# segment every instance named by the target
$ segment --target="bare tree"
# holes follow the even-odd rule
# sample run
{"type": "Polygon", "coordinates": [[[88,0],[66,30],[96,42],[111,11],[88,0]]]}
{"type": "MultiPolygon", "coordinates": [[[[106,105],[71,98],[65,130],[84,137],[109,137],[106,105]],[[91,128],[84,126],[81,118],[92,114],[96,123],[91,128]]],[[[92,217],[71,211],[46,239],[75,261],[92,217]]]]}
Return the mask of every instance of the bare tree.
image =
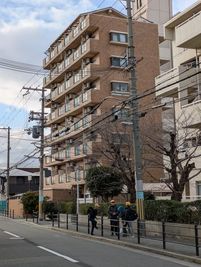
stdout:
{"type": "Polygon", "coordinates": [[[103,162],[111,165],[115,169],[122,174],[124,184],[127,186],[128,193],[130,194],[130,201],[133,202],[135,201],[135,171],[133,159],[133,149],[132,140],[131,129],[128,125],[117,122],[111,122],[113,123],[108,122],[105,127],[99,130],[100,135],[102,140],[101,145],[98,149],[98,152],[101,154],[103,162]]]}
{"type": "Polygon", "coordinates": [[[155,168],[163,168],[167,176],[163,181],[164,181],[171,191],[171,199],[174,200],[181,201],[184,190],[187,183],[201,173],[201,169],[196,169],[196,158],[199,158],[201,155],[198,148],[200,147],[201,143],[201,137],[200,130],[196,129],[190,129],[188,125],[191,125],[192,118],[192,114],[187,117],[182,112],[181,114],[174,123],[173,125],[165,128],[161,135],[161,130],[158,135],[157,127],[150,127],[150,131],[143,136],[143,140],[145,148],[151,149],[155,153],[155,157],[150,161],[150,158],[144,160],[150,165],[155,168]],[[163,156],[163,161],[159,161],[157,160],[163,156]],[[175,129],[175,124],[177,126],[175,129]]]}

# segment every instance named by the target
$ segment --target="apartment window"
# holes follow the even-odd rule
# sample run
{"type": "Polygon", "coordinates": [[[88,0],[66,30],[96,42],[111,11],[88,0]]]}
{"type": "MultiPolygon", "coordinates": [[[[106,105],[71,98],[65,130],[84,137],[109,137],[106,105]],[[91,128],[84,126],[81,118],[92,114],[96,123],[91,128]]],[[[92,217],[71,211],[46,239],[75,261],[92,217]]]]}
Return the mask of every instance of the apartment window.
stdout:
{"type": "Polygon", "coordinates": [[[82,94],[82,102],[84,102],[88,100],[88,92],[86,92],[82,94]]]}
{"type": "Polygon", "coordinates": [[[77,59],[80,55],[80,48],[78,48],[74,53],[74,60],[77,59]]]}
{"type": "Polygon", "coordinates": [[[46,177],[46,185],[50,185],[51,183],[51,177],[46,177]]]}
{"type": "Polygon", "coordinates": [[[76,107],[80,105],[80,97],[78,96],[74,98],[74,107],[76,107]]]}
{"type": "Polygon", "coordinates": [[[64,90],[64,84],[60,84],[58,87],[58,93],[61,94],[64,90]]]}
{"type": "Polygon", "coordinates": [[[66,182],[70,182],[71,181],[71,177],[70,176],[66,174],[66,182]]]}
{"type": "Polygon", "coordinates": [[[87,126],[89,122],[89,117],[87,116],[88,117],[84,117],[83,120],[83,127],[87,127],[87,126]]]}
{"type": "Polygon", "coordinates": [[[82,72],[80,71],[78,71],[74,76],[74,81],[75,83],[81,80],[82,76],[82,72]]]}
{"type": "Polygon", "coordinates": [[[86,42],[82,44],[81,48],[81,52],[84,53],[87,49],[87,43],[86,42]]]}
{"type": "Polygon", "coordinates": [[[61,51],[63,47],[63,42],[61,41],[58,46],[58,50],[61,51]]]}
{"type": "Polygon", "coordinates": [[[69,35],[67,35],[64,40],[65,40],[65,45],[67,45],[69,43],[70,39],[69,35]]]}
{"type": "Polygon", "coordinates": [[[69,100],[66,104],[66,112],[70,111],[71,108],[69,100]]]}
{"type": "Polygon", "coordinates": [[[196,183],[196,187],[197,195],[200,200],[201,196],[201,182],[199,181],[197,182],[196,183]]]}
{"type": "Polygon", "coordinates": [[[127,66],[128,65],[127,63],[127,59],[123,57],[111,57],[111,66],[114,67],[118,67],[123,68],[127,66]]]}
{"type": "Polygon", "coordinates": [[[110,35],[110,41],[122,43],[127,43],[128,41],[128,35],[124,33],[111,32],[110,35]]]}
{"type": "Polygon", "coordinates": [[[66,158],[70,158],[70,146],[67,146],[66,149],[66,158]]]}
{"type": "Polygon", "coordinates": [[[81,151],[80,149],[80,145],[76,145],[74,148],[74,150],[75,156],[76,156],[80,155],[81,151]]]}
{"type": "Polygon", "coordinates": [[[70,57],[67,57],[65,60],[65,67],[69,66],[70,62],[70,57]]]}
{"type": "Polygon", "coordinates": [[[70,79],[66,80],[66,88],[69,88],[70,86],[70,79]]]}
{"type": "Polygon", "coordinates": [[[76,36],[79,32],[79,26],[77,26],[73,31],[73,36],[76,36]]]}
{"type": "Polygon", "coordinates": [[[83,154],[87,154],[87,144],[85,142],[83,145],[83,154]]]}
{"type": "Polygon", "coordinates": [[[80,128],[81,126],[81,120],[80,120],[74,124],[74,130],[76,130],[80,128]]]}
{"type": "Polygon", "coordinates": [[[129,90],[129,88],[128,83],[120,82],[112,82],[111,84],[111,88],[112,92],[116,92],[121,93],[128,92],[129,90]]]}
{"type": "Polygon", "coordinates": [[[80,181],[81,179],[81,172],[78,168],[75,172],[75,180],[76,180],[80,181]]]}
{"type": "Polygon", "coordinates": [[[82,20],[80,25],[82,30],[83,29],[86,27],[86,19],[82,20]]]}
{"type": "Polygon", "coordinates": [[[62,71],[64,66],[64,62],[61,62],[58,67],[58,72],[61,72],[62,71]]]}

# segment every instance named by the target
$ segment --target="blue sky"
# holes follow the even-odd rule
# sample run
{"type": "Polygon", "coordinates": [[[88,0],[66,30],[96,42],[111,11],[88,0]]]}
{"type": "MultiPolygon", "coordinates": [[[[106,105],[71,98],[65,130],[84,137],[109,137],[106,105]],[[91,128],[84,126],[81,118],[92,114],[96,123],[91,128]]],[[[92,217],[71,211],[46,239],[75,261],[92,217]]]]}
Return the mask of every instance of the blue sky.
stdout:
{"type": "MultiPolygon", "coordinates": [[[[46,0],[0,0],[0,58],[4,58],[18,61],[40,65],[42,64],[42,60],[45,56],[44,53],[50,44],[67,26],[73,19],[81,13],[87,11],[108,6],[112,6],[123,12],[124,8],[120,1],[110,0],[46,0]]],[[[42,85],[42,80],[40,76],[33,76],[29,74],[24,74],[0,69],[0,122],[0,126],[11,126],[14,135],[16,133],[26,138],[23,133],[23,129],[28,126],[27,119],[27,114],[28,110],[34,110],[39,111],[40,107],[39,96],[37,93],[23,97],[23,92],[19,92],[24,85],[34,87],[42,85]]],[[[32,150],[33,146],[27,146],[26,142],[16,143],[16,140],[13,144],[15,151],[11,156],[13,162],[16,157],[22,156],[32,150]]],[[[174,14],[182,10],[196,1],[194,0],[174,0],[174,14]]],[[[0,139],[0,161],[0,165],[5,163],[5,154],[1,152],[6,147],[5,139],[0,139]]]]}

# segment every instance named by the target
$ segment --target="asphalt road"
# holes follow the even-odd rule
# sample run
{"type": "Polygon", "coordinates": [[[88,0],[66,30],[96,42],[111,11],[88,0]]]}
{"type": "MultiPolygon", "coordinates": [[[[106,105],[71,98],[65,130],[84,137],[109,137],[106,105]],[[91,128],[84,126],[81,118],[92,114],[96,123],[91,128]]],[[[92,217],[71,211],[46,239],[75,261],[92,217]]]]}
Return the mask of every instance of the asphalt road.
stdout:
{"type": "Polygon", "coordinates": [[[4,217],[0,217],[0,267],[54,267],[73,267],[139,267],[153,267],[180,267],[184,266],[197,267],[201,265],[199,265],[170,258],[154,254],[132,249],[120,247],[114,245],[86,239],[74,236],[70,234],[55,232],[49,229],[45,229],[35,225],[28,225],[25,223],[13,221],[4,217]]]}

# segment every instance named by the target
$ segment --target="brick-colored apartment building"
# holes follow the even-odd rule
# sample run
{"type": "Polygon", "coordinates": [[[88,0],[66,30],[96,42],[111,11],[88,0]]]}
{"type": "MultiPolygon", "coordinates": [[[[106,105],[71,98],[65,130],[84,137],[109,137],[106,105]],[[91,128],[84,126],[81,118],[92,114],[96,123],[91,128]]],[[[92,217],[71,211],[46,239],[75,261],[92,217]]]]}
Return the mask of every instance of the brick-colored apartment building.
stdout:
{"type": "MultiPolygon", "coordinates": [[[[49,70],[49,74],[44,81],[44,87],[50,89],[50,94],[46,96],[45,107],[50,108],[50,112],[46,120],[46,127],[50,127],[51,131],[50,135],[46,136],[46,144],[50,147],[51,151],[50,155],[45,158],[45,165],[52,168],[52,176],[48,178],[44,181],[44,189],[47,194],[55,190],[71,189],[76,186],[76,180],[79,179],[80,193],[81,197],[85,191],[84,178],[87,169],[95,163],[94,154],[97,144],[101,142],[99,138],[91,139],[87,138],[91,126],[100,119],[102,115],[111,110],[113,106],[130,95],[129,90],[129,72],[126,68],[127,42],[127,17],[113,8],[107,8],[99,10],[80,14],[54,42],[48,47],[48,54],[43,63],[44,69],[49,70]]],[[[154,87],[154,79],[159,73],[159,59],[158,36],[157,25],[148,23],[137,22],[133,22],[135,48],[135,52],[137,61],[137,86],[139,95],[146,90],[154,87]]],[[[140,104],[142,108],[147,107],[152,101],[154,95],[143,99],[140,104]]],[[[156,120],[160,120],[159,111],[156,120]]],[[[159,172],[155,177],[160,178],[159,172]]]]}

